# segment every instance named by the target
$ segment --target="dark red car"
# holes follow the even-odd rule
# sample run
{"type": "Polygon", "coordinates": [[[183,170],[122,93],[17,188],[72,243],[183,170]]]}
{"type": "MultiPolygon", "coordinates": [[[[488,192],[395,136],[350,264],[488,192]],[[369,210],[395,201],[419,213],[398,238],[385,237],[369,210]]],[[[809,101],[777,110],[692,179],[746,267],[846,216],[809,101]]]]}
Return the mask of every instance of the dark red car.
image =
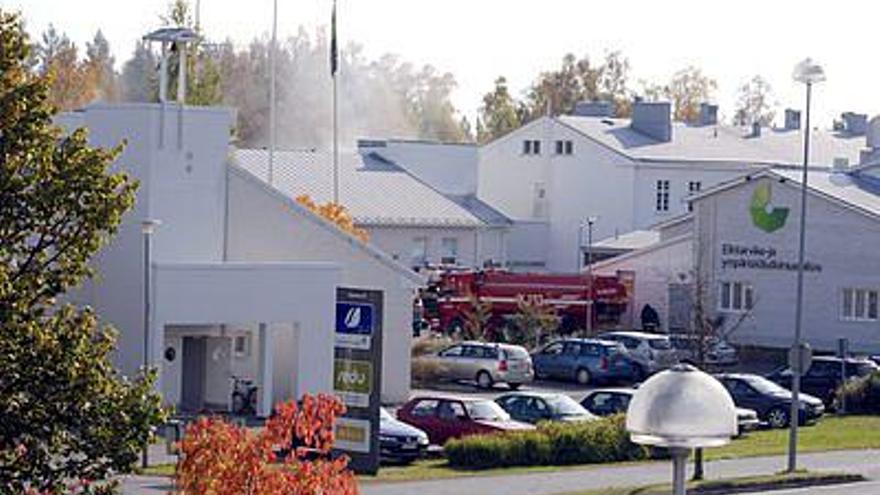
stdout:
{"type": "Polygon", "coordinates": [[[534,426],[513,420],[500,406],[491,400],[475,398],[419,397],[411,400],[402,406],[396,414],[399,419],[426,432],[431,443],[442,446],[448,439],[478,434],[484,434],[505,431],[533,429],[534,426]]]}

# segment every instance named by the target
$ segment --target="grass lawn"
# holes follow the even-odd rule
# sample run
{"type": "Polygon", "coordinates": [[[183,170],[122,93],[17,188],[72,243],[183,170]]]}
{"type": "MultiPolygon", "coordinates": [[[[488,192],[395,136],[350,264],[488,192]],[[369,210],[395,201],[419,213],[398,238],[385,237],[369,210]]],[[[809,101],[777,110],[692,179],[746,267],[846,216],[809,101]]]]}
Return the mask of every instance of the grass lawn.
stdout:
{"type": "MultiPolygon", "coordinates": [[[[724,494],[773,489],[794,488],[864,481],[866,479],[859,475],[843,473],[822,473],[799,472],[792,474],[782,474],[744,477],[688,483],[688,492],[695,495],[724,494]]],[[[637,487],[621,488],[612,488],[565,493],[560,495],[669,495],[672,487],[668,484],[637,487]]]]}

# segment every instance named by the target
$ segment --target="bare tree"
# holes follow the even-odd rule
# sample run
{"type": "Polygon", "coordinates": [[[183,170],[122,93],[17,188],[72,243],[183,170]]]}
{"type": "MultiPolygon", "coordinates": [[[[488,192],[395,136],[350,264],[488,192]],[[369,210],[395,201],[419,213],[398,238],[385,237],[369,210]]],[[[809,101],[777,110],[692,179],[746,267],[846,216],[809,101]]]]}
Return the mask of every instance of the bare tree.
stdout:
{"type": "Polygon", "coordinates": [[[769,83],[761,75],[756,75],[739,88],[737,104],[734,114],[734,124],[743,126],[758,123],[762,126],[770,126],[775,116],[775,108],[778,103],[774,100],[772,88],[769,83]]]}

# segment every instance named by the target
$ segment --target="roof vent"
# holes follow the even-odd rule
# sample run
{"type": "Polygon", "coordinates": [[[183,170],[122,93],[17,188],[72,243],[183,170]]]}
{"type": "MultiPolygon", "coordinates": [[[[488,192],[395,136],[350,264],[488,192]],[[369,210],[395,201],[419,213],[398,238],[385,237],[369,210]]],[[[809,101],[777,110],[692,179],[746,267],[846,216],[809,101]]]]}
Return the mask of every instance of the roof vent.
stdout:
{"type": "Polygon", "coordinates": [[[845,112],[841,114],[844,125],[845,132],[853,136],[861,136],[867,134],[868,124],[868,119],[866,114],[860,114],[852,112],[845,112]]]}
{"type": "Polygon", "coordinates": [[[707,103],[701,103],[699,116],[698,125],[703,126],[716,125],[717,121],[718,105],[707,103]]]}
{"type": "Polygon", "coordinates": [[[799,130],[801,127],[801,112],[798,110],[787,108],[784,112],[784,130],[799,130]]]}
{"type": "Polygon", "coordinates": [[[671,105],[669,102],[653,102],[635,101],[633,107],[631,126],[632,129],[638,132],[661,142],[668,142],[672,140],[671,105]]]}
{"type": "Polygon", "coordinates": [[[613,103],[609,101],[601,101],[596,100],[592,101],[577,102],[571,115],[577,116],[590,117],[613,117],[615,109],[613,103]]]}

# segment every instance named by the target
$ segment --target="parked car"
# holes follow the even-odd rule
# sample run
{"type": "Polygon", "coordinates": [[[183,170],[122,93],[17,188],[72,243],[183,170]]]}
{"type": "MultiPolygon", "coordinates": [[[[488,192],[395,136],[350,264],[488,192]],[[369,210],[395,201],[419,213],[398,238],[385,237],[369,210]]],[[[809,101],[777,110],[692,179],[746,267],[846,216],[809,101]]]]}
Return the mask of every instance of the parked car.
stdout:
{"type": "Polygon", "coordinates": [[[379,433],[380,457],[383,462],[395,462],[410,463],[422,456],[429,443],[428,435],[423,431],[397,419],[384,408],[380,408],[380,429],[379,433]]]}
{"type": "Polygon", "coordinates": [[[880,366],[880,354],[877,354],[869,356],[869,359],[879,366],[880,366]]]}
{"type": "Polygon", "coordinates": [[[442,446],[447,440],[471,435],[530,429],[534,429],[532,425],[513,420],[500,406],[491,400],[475,398],[419,397],[411,400],[402,406],[397,413],[398,419],[422,430],[427,433],[430,443],[442,446]]]}
{"type": "Polygon", "coordinates": [[[502,395],[495,400],[514,420],[535,424],[541,421],[562,421],[571,422],[595,420],[595,416],[585,409],[576,401],[567,395],[559,393],[520,392],[502,395]]]}
{"type": "Polygon", "coordinates": [[[549,343],[532,354],[535,375],[540,378],[553,378],[573,380],[583,385],[595,382],[617,380],[632,380],[640,377],[638,364],[629,356],[619,342],[589,339],[566,338],[549,343]]]}
{"type": "MultiPolygon", "coordinates": [[[[809,369],[801,378],[801,387],[802,391],[820,398],[828,406],[833,402],[837,388],[842,384],[842,358],[830,356],[817,356],[812,359],[812,363],[809,369]]],[[[872,361],[866,358],[846,358],[846,379],[865,376],[877,371],[880,367],[872,361]]],[[[792,381],[792,371],[788,366],[777,369],[766,377],[786,388],[790,388],[792,381]]]]}
{"type": "Polygon", "coordinates": [[[622,343],[632,359],[638,364],[637,371],[644,377],[670,367],[678,362],[678,358],[669,338],[665,335],[634,331],[615,331],[600,334],[598,338],[604,340],[610,340],[622,343]]]}
{"type": "MultiPolygon", "coordinates": [[[[743,407],[755,410],[760,420],[773,428],[783,428],[789,424],[792,395],[791,391],[768,379],[759,375],[742,373],[716,374],[717,379],[722,383],[731,395],[737,407],[743,407]]],[[[800,424],[810,424],[821,418],[825,411],[825,406],[819,398],[804,393],[798,395],[801,403],[798,420],[800,424]]]]}
{"type": "MultiPolygon", "coordinates": [[[[598,416],[606,416],[621,413],[626,413],[631,399],[636,389],[630,388],[607,388],[593,390],[581,401],[581,405],[592,414],[598,416]]],[[[757,428],[760,422],[756,411],[747,408],[737,407],[736,410],[739,435],[757,428]]]]}
{"type": "Polygon", "coordinates": [[[512,389],[517,390],[522,384],[531,382],[534,377],[531,357],[525,348],[516,345],[478,342],[462,342],[450,346],[427,358],[437,364],[438,369],[437,374],[443,379],[455,381],[475,381],[480,388],[490,388],[496,383],[505,383],[512,389]]]}
{"type": "MultiPolygon", "coordinates": [[[[733,365],[738,363],[738,353],[735,347],[734,347],[724,340],[713,337],[706,338],[705,355],[703,358],[704,364],[713,365],[733,365]]],[[[671,334],[669,336],[672,346],[675,350],[679,361],[697,364],[699,360],[699,345],[701,337],[695,334],[671,334]]]]}

